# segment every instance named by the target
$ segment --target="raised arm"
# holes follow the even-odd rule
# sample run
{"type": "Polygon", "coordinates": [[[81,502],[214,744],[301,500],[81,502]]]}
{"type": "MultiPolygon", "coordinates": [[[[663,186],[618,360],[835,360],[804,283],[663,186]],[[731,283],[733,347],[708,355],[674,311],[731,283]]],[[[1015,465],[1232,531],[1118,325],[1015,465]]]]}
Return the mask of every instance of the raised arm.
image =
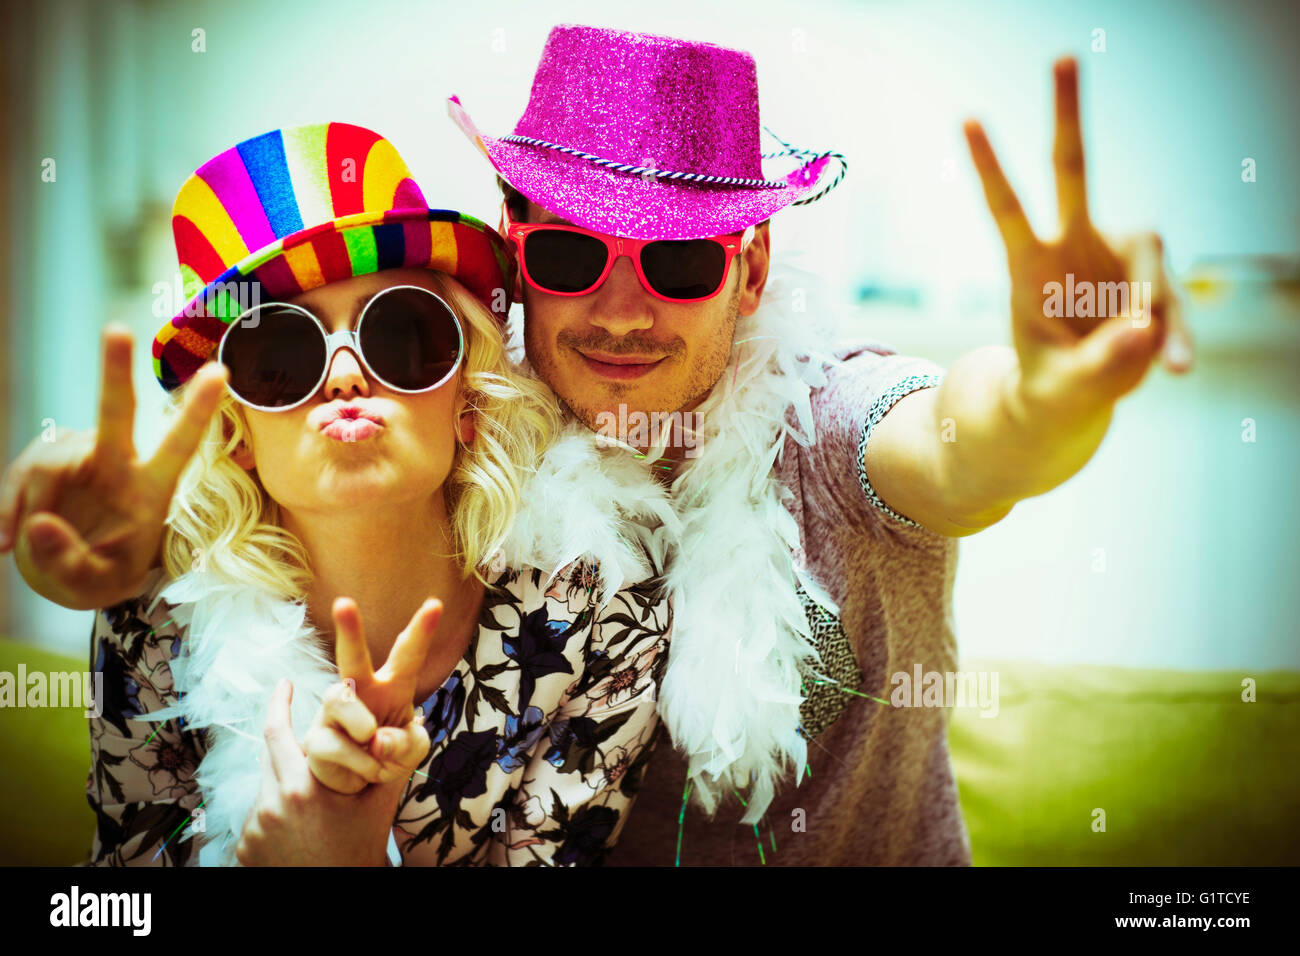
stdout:
{"type": "Polygon", "coordinates": [[[891,507],[937,533],[953,536],[971,534],[1003,518],[1017,501],[1048,491],[1071,477],[1092,457],[1107,431],[1116,401],[1139,385],[1160,349],[1171,372],[1188,371],[1192,356],[1191,339],[1162,266],[1162,242],[1156,234],[1146,234],[1109,244],[1088,220],[1076,63],[1066,58],[1055,65],[1056,125],[1054,155],[1062,236],[1048,243],[1037,239],[978,122],[967,122],[965,131],[989,206],[1006,246],[1011,279],[1012,347],[988,347],[969,352],[951,366],[940,388],[916,392],[899,401],[873,432],[863,464],[874,489],[891,507]]]}
{"type": "Polygon", "coordinates": [[[224,391],[225,368],[212,362],[202,368],[187,386],[179,415],[150,460],[138,459],[132,437],[136,402],[131,381],[131,335],[125,329],[110,325],[103,333],[103,364],[97,430],[80,432],[56,429],[34,439],[0,478],[0,553],[11,549],[20,572],[33,591],[58,604],[81,611],[111,606],[139,593],[142,580],[159,565],[164,523],[179,476],[195,451],[224,391]]]}

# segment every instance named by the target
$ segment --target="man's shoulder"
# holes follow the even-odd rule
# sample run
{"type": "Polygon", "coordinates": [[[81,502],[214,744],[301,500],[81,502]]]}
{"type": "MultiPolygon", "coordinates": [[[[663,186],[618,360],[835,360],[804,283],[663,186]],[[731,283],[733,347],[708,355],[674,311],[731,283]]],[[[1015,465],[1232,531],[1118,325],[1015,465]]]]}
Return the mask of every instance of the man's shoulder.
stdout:
{"type": "Polygon", "coordinates": [[[846,378],[876,377],[881,380],[893,380],[905,371],[942,372],[943,368],[924,356],[900,352],[890,344],[872,340],[841,342],[823,359],[822,370],[827,380],[827,384],[819,387],[823,390],[846,378]]]}
{"type": "Polygon", "coordinates": [[[876,341],[855,341],[838,345],[822,363],[824,383],[812,387],[810,396],[815,416],[820,417],[847,406],[860,413],[899,389],[909,390],[936,383],[943,375],[943,367],[921,356],[902,354],[887,344],[876,341]]]}
{"type": "Polygon", "coordinates": [[[823,384],[812,387],[809,397],[809,442],[798,440],[793,429],[804,423],[794,420],[778,465],[785,480],[798,482],[806,503],[843,523],[880,525],[876,518],[883,516],[894,531],[922,527],[892,511],[875,495],[865,471],[865,448],[873,428],[902,397],[914,391],[940,384],[944,369],[925,357],[903,354],[877,340],[841,343],[826,359],[823,384]]]}
{"type": "Polygon", "coordinates": [[[899,354],[891,345],[873,340],[854,340],[839,344],[831,353],[838,363],[846,363],[859,358],[864,364],[877,359],[899,354]]]}

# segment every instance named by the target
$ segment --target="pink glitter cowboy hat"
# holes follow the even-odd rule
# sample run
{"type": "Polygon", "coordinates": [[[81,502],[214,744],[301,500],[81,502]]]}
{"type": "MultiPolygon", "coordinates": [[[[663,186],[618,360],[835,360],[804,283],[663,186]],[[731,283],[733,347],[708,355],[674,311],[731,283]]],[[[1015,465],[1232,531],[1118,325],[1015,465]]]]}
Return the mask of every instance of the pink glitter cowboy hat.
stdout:
{"type": "Polygon", "coordinates": [[[560,25],[550,32],[535,76],[528,105],[512,135],[494,139],[479,133],[455,95],[448,102],[450,115],[509,185],[543,208],[585,229],[639,239],[684,239],[736,233],[767,218],[780,209],[820,198],[840,181],[847,167],[841,154],[794,149],[783,143],[780,152],[761,155],[756,67],[751,54],[706,43],[577,25],[560,25]],[[765,178],[761,160],[790,157],[799,165],[781,178],[765,178]],[[839,170],[828,186],[825,182],[832,158],[839,170]]]}

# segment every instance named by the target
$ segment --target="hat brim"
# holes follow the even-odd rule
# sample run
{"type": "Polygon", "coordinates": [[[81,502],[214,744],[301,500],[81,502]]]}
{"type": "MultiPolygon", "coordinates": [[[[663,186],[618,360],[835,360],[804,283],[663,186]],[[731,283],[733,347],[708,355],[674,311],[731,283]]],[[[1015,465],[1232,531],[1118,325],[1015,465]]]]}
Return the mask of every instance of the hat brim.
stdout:
{"type": "Polygon", "coordinates": [[[736,233],[763,221],[782,209],[811,195],[823,185],[830,165],[826,156],[791,171],[783,188],[742,187],[695,183],[612,171],[587,160],[549,148],[503,141],[480,133],[457,100],[450,104],[452,118],[508,184],[536,204],[578,226],[602,233],[640,239],[689,239],[736,233]]]}
{"type": "Polygon", "coordinates": [[[251,303],[283,300],[332,282],[394,268],[424,268],[441,271],[457,279],[503,322],[511,300],[512,269],[507,245],[497,232],[480,221],[454,211],[416,208],[360,213],[298,231],[250,254],[202,288],[156,335],[152,351],[155,376],[167,391],[179,387],[213,356],[230,323],[251,303]]]}

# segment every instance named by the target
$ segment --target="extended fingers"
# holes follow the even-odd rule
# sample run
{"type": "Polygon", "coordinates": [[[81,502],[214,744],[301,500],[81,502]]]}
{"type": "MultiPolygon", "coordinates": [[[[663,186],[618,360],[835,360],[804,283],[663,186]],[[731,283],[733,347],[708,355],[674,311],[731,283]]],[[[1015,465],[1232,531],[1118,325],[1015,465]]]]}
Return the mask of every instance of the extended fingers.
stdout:
{"type": "Polygon", "coordinates": [[[180,414],[163,439],[147,467],[158,486],[169,491],[174,488],[182,471],[195,452],[224,394],[228,371],[224,365],[213,362],[201,367],[185,387],[185,393],[180,414]]]}
{"type": "Polygon", "coordinates": [[[132,437],[135,408],[135,400],[131,375],[132,336],[124,326],[114,323],[105,327],[102,337],[103,361],[98,417],[96,452],[108,460],[129,461],[135,456],[132,437]]]}
{"type": "Polygon", "coordinates": [[[374,676],[372,663],[366,642],[358,608],[354,599],[339,596],[334,602],[332,612],[335,624],[335,659],[340,678],[351,678],[363,686],[371,681],[374,676]]]}
{"type": "Polygon", "coordinates": [[[1059,209],[1062,231],[1068,231],[1073,227],[1086,223],[1088,218],[1084,155],[1081,127],[1078,90],[1078,65],[1072,57],[1057,61],[1054,67],[1056,123],[1053,156],[1056,173],[1059,209]]]}
{"type": "Polygon", "coordinates": [[[1006,245],[1009,257],[1016,258],[1037,241],[1019,201],[1004,174],[982,127],[978,122],[971,120],[964,123],[964,130],[975,166],[980,177],[988,205],[1006,245]]]}
{"type": "Polygon", "coordinates": [[[443,603],[435,598],[430,598],[423,603],[413,616],[406,629],[398,636],[383,668],[386,677],[390,679],[404,677],[415,678],[423,667],[432,646],[436,629],[443,612],[443,603]]]}

